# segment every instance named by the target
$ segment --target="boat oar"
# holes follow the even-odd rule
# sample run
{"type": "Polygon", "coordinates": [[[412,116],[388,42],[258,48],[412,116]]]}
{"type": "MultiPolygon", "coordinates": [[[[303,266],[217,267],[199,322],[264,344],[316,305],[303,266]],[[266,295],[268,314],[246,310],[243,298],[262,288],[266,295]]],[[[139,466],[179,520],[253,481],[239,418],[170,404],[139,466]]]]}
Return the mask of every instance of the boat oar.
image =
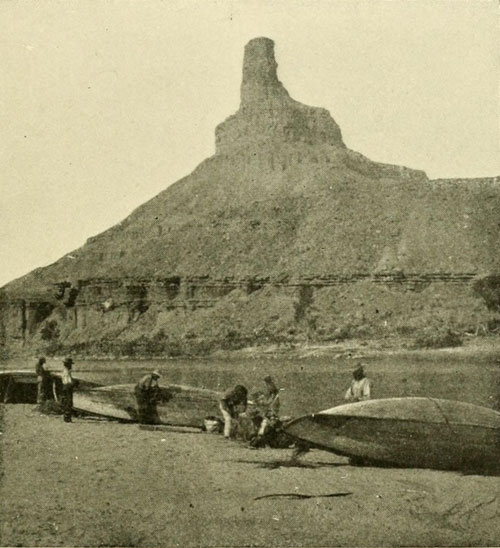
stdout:
{"type": "Polygon", "coordinates": [[[142,430],[156,431],[160,431],[178,433],[203,433],[200,427],[191,426],[185,425],[156,425],[140,424],[139,427],[142,430]]]}

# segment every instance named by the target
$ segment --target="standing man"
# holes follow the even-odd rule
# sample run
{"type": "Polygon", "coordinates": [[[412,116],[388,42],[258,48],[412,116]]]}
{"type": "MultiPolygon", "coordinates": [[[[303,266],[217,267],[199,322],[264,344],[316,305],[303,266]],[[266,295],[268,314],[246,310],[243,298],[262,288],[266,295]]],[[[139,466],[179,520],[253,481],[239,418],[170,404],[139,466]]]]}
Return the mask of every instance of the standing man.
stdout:
{"type": "Polygon", "coordinates": [[[156,370],[142,377],[135,387],[134,391],[138,409],[138,416],[140,424],[158,424],[160,421],[157,410],[157,404],[159,396],[159,389],[158,380],[160,376],[159,372],[156,370]]]}
{"type": "Polygon", "coordinates": [[[36,365],[37,385],[37,404],[40,405],[44,403],[47,400],[50,387],[50,375],[45,366],[46,362],[46,358],[42,356],[38,360],[36,365]]]}
{"type": "Polygon", "coordinates": [[[372,382],[365,376],[363,365],[361,363],[353,373],[353,380],[345,395],[345,399],[351,402],[358,402],[371,399],[371,394],[372,382]]]}
{"type": "Polygon", "coordinates": [[[64,367],[62,375],[62,390],[61,403],[65,422],[72,423],[73,401],[73,391],[75,384],[75,382],[72,376],[72,368],[73,362],[72,358],[66,358],[63,362],[64,367]]]}
{"type": "Polygon", "coordinates": [[[220,401],[220,409],[224,419],[224,436],[227,440],[231,437],[232,427],[232,420],[238,418],[239,410],[239,406],[243,407],[243,412],[245,412],[247,407],[247,401],[248,391],[243,385],[236,385],[233,389],[229,389],[225,392],[223,397],[220,401]]]}

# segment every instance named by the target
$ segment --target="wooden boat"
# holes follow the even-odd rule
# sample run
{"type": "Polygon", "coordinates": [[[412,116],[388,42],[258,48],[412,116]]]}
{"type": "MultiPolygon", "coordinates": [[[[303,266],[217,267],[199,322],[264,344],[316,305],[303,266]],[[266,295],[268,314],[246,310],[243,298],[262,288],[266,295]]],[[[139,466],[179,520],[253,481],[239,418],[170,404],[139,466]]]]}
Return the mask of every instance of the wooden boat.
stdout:
{"type": "Polygon", "coordinates": [[[328,450],[341,455],[351,457],[355,461],[394,466],[461,470],[498,469],[500,465],[500,412],[467,403],[432,398],[408,397],[374,400],[346,404],[293,420],[285,428],[287,433],[311,446],[328,450]]]}
{"type": "MultiPolygon", "coordinates": [[[[188,386],[172,384],[160,387],[158,407],[158,413],[161,424],[202,427],[206,417],[219,415],[219,401],[222,396],[219,392],[207,389],[188,386]]],[[[133,384],[124,384],[101,387],[74,394],[73,403],[75,410],[86,413],[127,421],[138,421],[136,401],[133,384]]]]}
{"type": "MultiPolygon", "coordinates": [[[[11,371],[0,371],[0,402],[5,403],[16,403],[35,404],[37,401],[37,377],[35,372],[30,370],[15,370],[11,371]]],[[[59,400],[62,390],[61,372],[57,371],[49,371],[52,383],[52,389],[49,395],[49,399],[59,400]]],[[[75,378],[76,383],[75,390],[76,392],[88,390],[100,386],[98,383],[90,382],[75,378]]]]}

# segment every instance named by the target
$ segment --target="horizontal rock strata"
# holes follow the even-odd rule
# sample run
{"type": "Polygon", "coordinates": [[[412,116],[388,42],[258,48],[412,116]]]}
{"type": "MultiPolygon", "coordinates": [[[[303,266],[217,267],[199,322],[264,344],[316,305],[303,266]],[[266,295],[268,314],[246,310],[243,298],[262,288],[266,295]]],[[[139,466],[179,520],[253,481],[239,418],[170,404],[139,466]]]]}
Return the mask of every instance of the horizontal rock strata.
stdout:
{"type": "Polygon", "coordinates": [[[484,325],[494,326],[495,302],[490,285],[485,299],[474,289],[477,279],[493,280],[500,271],[500,183],[498,178],[429,180],[423,171],[375,162],[345,147],[339,126],[326,109],[308,106],[292,99],[278,77],[273,40],[257,37],[245,46],[239,110],[215,128],[216,153],[201,163],[193,172],[135,210],[130,216],[48,267],[38,269],[2,288],[0,298],[0,338],[6,352],[15,348],[90,348],[97,340],[126,341],[139,337],[163,337],[181,342],[184,350],[202,340],[227,341],[227,332],[234,345],[284,338],[328,340],[343,327],[353,335],[413,332],[436,318],[438,328],[447,325],[467,331],[484,325]]]}

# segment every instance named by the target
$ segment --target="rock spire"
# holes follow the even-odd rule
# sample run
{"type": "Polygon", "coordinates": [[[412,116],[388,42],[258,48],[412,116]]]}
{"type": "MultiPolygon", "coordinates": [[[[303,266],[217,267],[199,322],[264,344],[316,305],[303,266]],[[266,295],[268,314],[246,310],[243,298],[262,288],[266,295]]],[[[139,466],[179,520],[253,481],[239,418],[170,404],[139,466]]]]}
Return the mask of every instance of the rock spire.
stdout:
{"type": "Polygon", "coordinates": [[[268,38],[261,37],[254,39],[247,43],[245,47],[243,66],[243,73],[241,87],[241,108],[244,109],[260,103],[275,99],[284,99],[290,96],[279,80],[277,74],[277,65],[274,54],[274,42],[268,38]]]}
{"type": "Polygon", "coordinates": [[[241,89],[240,109],[216,128],[216,150],[217,154],[249,150],[256,146],[275,147],[285,144],[314,145],[328,145],[345,148],[339,127],[326,109],[308,106],[298,102],[291,98],[277,76],[277,65],[274,54],[274,43],[270,38],[260,37],[249,41],[245,48],[241,89]]]}

